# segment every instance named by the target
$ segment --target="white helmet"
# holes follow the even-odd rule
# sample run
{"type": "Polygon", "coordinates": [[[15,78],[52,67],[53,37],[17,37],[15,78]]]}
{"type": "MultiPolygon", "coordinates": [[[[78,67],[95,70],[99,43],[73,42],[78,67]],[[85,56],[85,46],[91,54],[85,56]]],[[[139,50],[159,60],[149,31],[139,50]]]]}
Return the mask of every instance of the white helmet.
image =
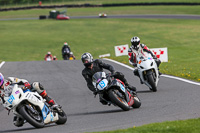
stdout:
{"type": "Polygon", "coordinates": [[[131,37],[131,41],[133,48],[138,48],[140,43],[140,38],[136,36],[132,38],[131,37]]]}
{"type": "Polygon", "coordinates": [[[68,43],[66,42],[64,42],[64,46],[68,46],[68,43]]]}

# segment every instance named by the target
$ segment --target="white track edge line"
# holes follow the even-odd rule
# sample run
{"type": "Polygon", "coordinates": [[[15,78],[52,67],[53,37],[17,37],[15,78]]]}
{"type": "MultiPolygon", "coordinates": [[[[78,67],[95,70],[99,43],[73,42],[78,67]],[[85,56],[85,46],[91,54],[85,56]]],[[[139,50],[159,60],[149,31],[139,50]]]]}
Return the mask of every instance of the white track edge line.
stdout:
{"type": "MultiPolygon", "coordinates": [[[[199,85],[200,87],[200,83],[195,82],[185,79],[173,76],[162,74],[161,76],[173,79],[175,79],[185,82],[196,85],[199,85]]],[[[102,58],[105,60],[107,60],[115,63],[125,67],[131,70],[135,70],[135,69],[127,65],[114,60],[106,58],[102,58]]]]}
{"type": "Polygon", "coordinates": [[[2,61],[0,65],[0,69],[5,63],[5,61],[2,61]]]}

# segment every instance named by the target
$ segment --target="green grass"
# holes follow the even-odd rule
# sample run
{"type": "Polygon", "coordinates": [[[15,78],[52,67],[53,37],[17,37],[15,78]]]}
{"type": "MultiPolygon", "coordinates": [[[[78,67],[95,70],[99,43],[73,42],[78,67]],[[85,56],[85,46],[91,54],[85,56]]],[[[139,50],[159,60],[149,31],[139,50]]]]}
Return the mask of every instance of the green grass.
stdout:
{"type": "MultiPolygon", "coordinates": [[[[133,124],[133,128],[126,129],[122,130],[108,131],[104,131],[103,133],[199,133],[200,129],[199,123],[200,125],[200,119],[191,119],[189,120],[182,120],[170,122],[156,123],[146,125],[137,127],[136,128],[133,124]]],[[[94,132],[97,133],[101,133],[103,132],[94,132]]]]}
{"type": "Polygon", "coordinates": [[[0,38],[1,52],[0,54],[1,60],[10,61],[24,61],[43,60],[45,54],[50,51],[61,60],[61,47],[63,46],[63,42],[67,41],[78,60],[83,52],[91,52],[94,58],[98,58],[98,55],[102,54],[111,53],[111,58],[122,62],[128,64],[128,56],[116,57],[114,55],[114,46],[128,43],[130,46],[130,38],[136,35],[141,38],[141,42],[146,44],[150,48],[168,47],[169,63],[162,63],[159,70],[163,73],[191,79],[196,81],[200,81],[199,73],[200,73],[199,65],[200,55],[200,44],[198,36],[200,35],[200,26],[198,20],[158,19],[73,19],[68,21],[46,20],[30,20],[22,21],[24,20],[12,21],[0,21],[0,38]]]}
{"type": "MultiPolygon", "coordinates": [[[[141,38],[141,42],[147,44],[149,48],[168,47],[169,63],[162,63],[160,67],[160,71],[165,74],[169,74],[197,81],[200,81],[200,61],[200,44],[199,40],[200,30],[199,20],[167,19],[72,19],[68,21],[44,20],[32,20],[0,21],[0,44],[1,48],[0,57],[0,61],[31,61],[42,60],[47,52],[50,51],[61,60],[61,48],[64,42],[68,42],[78,60],[84,52],[91,52],[94,58],[98,58],[98,55],[102,54],[111,53],[111,58],[124,63],[128,65],[128,56],[114,57],[114,46],[128,43],[130,47],[130,38],[136,35],[141,38]]],[[[179,14],[194,14],[199,15],[199,6],[151,6],[147,7],[137,6],[135,7],[124,7],[102,8],[71,8],[67,9],[70,16],[89,15],[96,15],[100,12],[105,12],[109,14],[179,14]]],[[[138,127],[122,130],[107,132],[105,133],[113,133],[111,132],[120,133],[166,133],[189,133],[187,132],[197,133],[200,131],[199,127],[200,123],[199,119],[190,119],[192,120],[157,123],[151,124],[138,127]]],[[[0,18],[37,17],[40,15],[47,15],[51,9],[38,10],[0,12],[0,18]]]]}

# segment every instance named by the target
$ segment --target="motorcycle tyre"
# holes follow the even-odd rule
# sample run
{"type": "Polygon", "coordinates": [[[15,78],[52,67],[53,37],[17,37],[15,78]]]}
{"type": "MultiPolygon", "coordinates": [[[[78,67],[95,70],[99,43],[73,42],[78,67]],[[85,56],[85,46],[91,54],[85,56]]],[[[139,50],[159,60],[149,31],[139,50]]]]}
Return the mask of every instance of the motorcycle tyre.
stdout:
{"type": "Polygon", "coordinates": [[[45,124],[44,123],[43,118],[41,118],[42,120],[42,122],[39,122],[37,121],[29,115],[25,108],[27,107],[23,106],[20,108],[19,109],[19,113],[23,116],[25,120],[33,126],[37,128],[43,128],[45,124]]]}
{"type": "MultiPolygon", "coordinates": [[[[157,90],[157,88],[153,79],[152,72],[151,74],[147,74],[148,81],[152,88],[149,89],[152,90],[154,92],[158,91],[157,90]]],[[[147,72],[150,73],[152,71],[147,72]]]]}
{"type": "Polygon", "coordinates": [[[134,97],[134,104],[131,106],[134,108],[139,108],[141,106],[141,102],[139,98],[138,97],[134,97]]]}
{"type": "Polygon", "coordinates": [[[59,109],[63,111],[62,112],[58,112],[58,115],[59,119],[56,123],[56,124],[61,125],[61,124],[65,124],[67,120],[67,116],[65,112],[61,109],[59,109]]]}
{"type": "Polygon", "coordinates": [[[130,109],[129,105],[128,104],[126,105],[119,100],[116,96],[116,94],[114,94],[113,90],[109,90],[108,93],[110,100],[119,107],[123,110],[125,111],[129,111],[130,109]]]}

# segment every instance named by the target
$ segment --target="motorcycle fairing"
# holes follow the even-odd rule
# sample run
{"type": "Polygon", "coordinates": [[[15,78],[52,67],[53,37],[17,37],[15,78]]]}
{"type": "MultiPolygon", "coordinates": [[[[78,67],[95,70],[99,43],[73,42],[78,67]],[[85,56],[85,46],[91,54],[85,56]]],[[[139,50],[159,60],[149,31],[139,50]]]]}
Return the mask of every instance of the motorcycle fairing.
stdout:
{"type": "Polygon", "coordinates": [[[41,111],[42,113],[43,119],[45,124],[51,122],[57,121],[59,118],[58,119],[58,114],[56,113],[52,113],[54,112],[50,111],[48,107],[44,104],[44,106],[41,111]]]}
{"type": "MultiPolygon", "coordinates": [[[[129,102],[130,101],[127,90],[125,89],[124,85],[121,85],[123,84],[118,81],[120,79],[114,79],[111,84],[112,85],[109,85],[114,87],[124,94],[125,94],[126,101],[129,102]]],[[[111,86],[111,88],[112,88],[112,87],[111,86]]]]}
{"type": "Polygon", "coordinates": [[[101,80],[98,84],[97,87],[99,90],[103,90],[106,86],[107,87],[108,84],[108,80],[106,79],[101,80]]]}

